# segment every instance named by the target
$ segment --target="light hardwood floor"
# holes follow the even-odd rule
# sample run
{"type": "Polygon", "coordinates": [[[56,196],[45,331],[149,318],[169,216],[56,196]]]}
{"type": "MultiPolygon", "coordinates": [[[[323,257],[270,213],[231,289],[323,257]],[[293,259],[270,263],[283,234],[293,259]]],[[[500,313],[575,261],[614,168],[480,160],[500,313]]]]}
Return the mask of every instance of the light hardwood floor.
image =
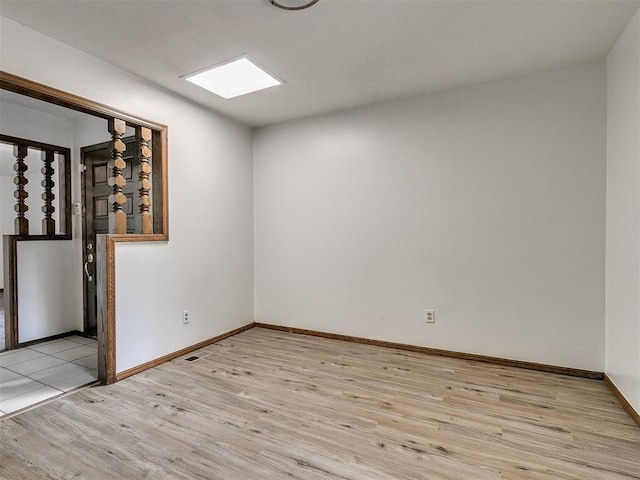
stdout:
{"type": "Polygon", "coordinates": [[[603,382],[371,346],[255,328],[202,349],[200,359],[192,363],[177,359],[108,387],[94,387],[0,422],[0,477],[8,479],[56,478],[105,479],[316,479],[581,479],[640,479],[640,431],[615,400],[603,382]]]}

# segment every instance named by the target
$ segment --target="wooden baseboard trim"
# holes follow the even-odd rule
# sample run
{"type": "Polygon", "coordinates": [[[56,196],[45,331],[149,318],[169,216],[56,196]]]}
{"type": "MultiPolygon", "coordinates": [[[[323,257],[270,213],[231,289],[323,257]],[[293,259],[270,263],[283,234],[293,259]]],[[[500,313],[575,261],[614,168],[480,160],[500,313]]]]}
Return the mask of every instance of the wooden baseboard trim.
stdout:
{"type": "Polygon", "coordinates": [[[256,327],[293,333],[320,337],[351,342],[378,346],[428,354],[476,361],[545,372],[579,377],[602,380],[605,375],[601,372],[591,371],[559,366],[542,364],[530,362],[493,357],[475,354],[452,351],[433,348],[364,338],[297,328],[261,323],[255,323],[256,327]]]}
{"type": "Polygon", "coordinates": [[[62,339],[69,336],[84,336],[84,334],[76,329],[72,331],[65,332],[53,335],[46,337],[25,342],[19,343],[14,347],[15,349],[28,347],[42,343],[55,340],[62,339]]]}
{"type": "Polygon", "coordinates": [[[628,401],[609,376],[605,374],[604,377],[604,381],[607,386],[618,400],[624,409],[631,417],[637,425],[640,428],[640,413],[634,409],[634,408],[628,401]]]}
{"type": "Polygon", "coordinates": [[[640,427],[640,415],[627,400],[610,378],[606,374],[599,372],[502,358],[433,348],[365,338],[298,328],[256,322],[252,322],[241,327],[188,347],[116,374],[116,382],[151,368],[255,327],[298,334],[307,335],[337,340],[383,347],[415,352],[494,364],[499,365],[592,379],[603,380],[636,424],[640,427]]]}
{"type": "Polygon", "coordinates": [[[253,322],[199,343],[195,344],[172,353],[168,354],[135,367],[123,371],[116,374],[115,378],[116,382],[124,379],[141,372],[194,351],[212,344],[252,328],[256,325],[253,322]]]}

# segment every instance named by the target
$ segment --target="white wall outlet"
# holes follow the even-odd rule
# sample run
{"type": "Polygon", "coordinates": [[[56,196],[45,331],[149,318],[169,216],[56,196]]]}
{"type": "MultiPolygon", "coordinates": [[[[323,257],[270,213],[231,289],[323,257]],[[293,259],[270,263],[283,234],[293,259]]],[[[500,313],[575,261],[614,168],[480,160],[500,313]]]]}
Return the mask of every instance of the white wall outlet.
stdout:
{"type": "Polygon", "coordinates": [[[431,309],[425,309],[425,322],[428,323],[435,323],[435,311],[431,309]]]}
{"type": "Polygon", "coordinates": [[[188,325],[189,323],[189,310],[184,310],[183,313],[182,320],[182,324],[184,325],[188,325]]]}

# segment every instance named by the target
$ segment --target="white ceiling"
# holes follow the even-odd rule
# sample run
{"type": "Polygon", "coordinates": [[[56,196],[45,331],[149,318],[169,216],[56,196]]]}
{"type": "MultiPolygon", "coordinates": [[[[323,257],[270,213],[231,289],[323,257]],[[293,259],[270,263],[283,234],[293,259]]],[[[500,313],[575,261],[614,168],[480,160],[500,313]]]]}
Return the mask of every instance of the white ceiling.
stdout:
{"type": "Polygon", "coordinates": [[[605,56],[640,5],[639,1],[523,0],[498,1],[362,0],[323,0],[304,11],[283,11],[271,5],[268,0],[100,0],[57,0],[35,1],[0,0],[0,14],[147,79],[249,125],[258,126],[306,116],[559,67],[605,56]],[[283,85],[226,101],[178,78],[186,74],[242,55],[246,54],[287,82],[283,85]]]}

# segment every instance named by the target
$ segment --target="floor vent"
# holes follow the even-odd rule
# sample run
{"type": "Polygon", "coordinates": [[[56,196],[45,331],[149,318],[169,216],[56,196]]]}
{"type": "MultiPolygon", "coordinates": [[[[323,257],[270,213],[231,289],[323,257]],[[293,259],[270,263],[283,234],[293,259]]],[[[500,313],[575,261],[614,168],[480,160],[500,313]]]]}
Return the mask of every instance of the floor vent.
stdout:
{"type": "Polygon", "coordinates": [[[187,358],[184,360],[191,362],[192,362],[199,359],[201,357],[196,356],[192,356],[187,358]]]}

